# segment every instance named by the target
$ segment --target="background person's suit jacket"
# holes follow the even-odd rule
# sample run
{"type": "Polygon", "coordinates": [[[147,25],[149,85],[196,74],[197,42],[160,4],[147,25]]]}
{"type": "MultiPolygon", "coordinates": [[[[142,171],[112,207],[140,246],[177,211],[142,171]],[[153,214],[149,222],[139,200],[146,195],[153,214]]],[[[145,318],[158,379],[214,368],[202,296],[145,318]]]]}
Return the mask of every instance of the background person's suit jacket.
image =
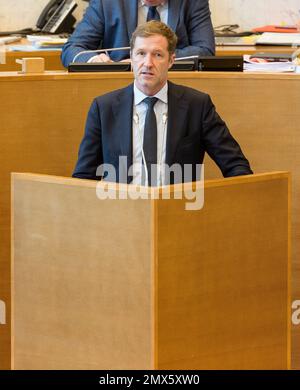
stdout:
{"type": "MultiPolygon", "coordinates": [[[[92,0],[82,20],[78,25],[75,31],[63,48],[62,53],[62,63],[67,67],[73,60],[76,54],[85,50],[92,50],[102,48],[109,48],[128,47],[132,34],[137,26],[138,14],[138,0],[92,0]]],[[[210,15],[209,5],[207,0],[169,0],[168,19],[168,24],[176,33],[178,37],[178,49],[176,53],[176,57],[182,57],[194,55],[213,55],[215,47],[214,42],[214,35],[210,15]]],[[[129,51],[117,51],[110,54],[113,61],[119,61],[125,58],[129,58],[129,51]]],[[[90,54],[81,54],[75,62],[86,62],[97,53],[90,54]]]]}

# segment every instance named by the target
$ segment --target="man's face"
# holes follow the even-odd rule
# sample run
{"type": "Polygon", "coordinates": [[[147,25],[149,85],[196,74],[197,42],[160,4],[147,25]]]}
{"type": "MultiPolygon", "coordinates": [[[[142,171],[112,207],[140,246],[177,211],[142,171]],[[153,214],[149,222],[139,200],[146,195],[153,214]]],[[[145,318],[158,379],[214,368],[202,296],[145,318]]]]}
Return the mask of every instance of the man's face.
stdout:
{"type": "Polygon", "coordinates": [[[147,6],[158,6],[163,3],[164,3],[164,0],[144,0],[144,4],[147,6]]]}
{"type": "Polygon", "coordinates": [[[146,38],[140,37],[136,38],[134,47],[131,53],[131,55],[133,70],[137,87],[145,94],[149,96],[155,95],[165,84],[167,80],[169,68],[173,65],[175,57],[174,54],[170,56],[168,50],[168,40],[163,36],[157,34],[146,38]]]}

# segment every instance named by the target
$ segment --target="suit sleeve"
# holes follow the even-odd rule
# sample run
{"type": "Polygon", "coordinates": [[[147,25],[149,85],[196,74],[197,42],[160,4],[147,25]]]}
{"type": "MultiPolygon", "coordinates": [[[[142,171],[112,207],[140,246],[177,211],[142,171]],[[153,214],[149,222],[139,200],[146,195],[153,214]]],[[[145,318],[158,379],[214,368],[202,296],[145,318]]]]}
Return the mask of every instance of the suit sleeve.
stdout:
{"type": "Polygon", "coordinates": [[[176,57],[183,57],[195,55],[215,55],[215,43],[210,11],[209,4],[207,0],[194,0],[189,2],[188,8],[188,13],[185,20],[189,41],[189,46],[176,50],[176,57]]]}
{"type": "Polygon", "coordinates": [[[204,106],[202,135],[204,142],[206,151],[213,160],[214,160],[221,170],[224,177],[228,177],[251,174],[253,173],[251,169],[248,161],[244,155],[239,145],[230,133],[225,123],[217,113],[213,104],[209,96],[205,95],[206,100],[204,106]]]}
{"type": "Polygon", "coordinates": [[[101,131],[99,108],[96,100],[94,100],[89,111],[86,123],[85,132],[83,139],[80,146],[78,156],[78,160],[74,172],[72,176],[78,178],[100,180],[102,176],[97,176],[97,169],[103,162],[101,131]]]}
{"type": "MultiPolygon", "coordinates": [[[[73,60],[76,55],[81,52],[87,50],[94,50],[99,48],[103,39],[104,33],[104,19],[102,5],[102,1],[98,0],[92,0],[89,5],[81,22],[79,23],[74,32],[64,46],[62,50],[61,61],[66,68],[73,60]]],[[[96,54],[94,53],[89,53],[87,54],[83,54],[78,57],[75,62],[86,62],[96,54]]]]}

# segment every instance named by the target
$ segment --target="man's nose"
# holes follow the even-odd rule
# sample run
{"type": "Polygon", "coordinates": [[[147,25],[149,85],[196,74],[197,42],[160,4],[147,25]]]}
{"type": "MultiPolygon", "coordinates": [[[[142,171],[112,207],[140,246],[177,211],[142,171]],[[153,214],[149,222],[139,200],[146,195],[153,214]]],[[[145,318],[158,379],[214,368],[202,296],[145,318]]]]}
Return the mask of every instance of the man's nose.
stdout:
{"type": "Polygon", "coordinates": [[[153,65],[153,59],[151,54],[150,53],[146,55],[144,59],[144,65],[148,66],[149,67],[153,65]]]}

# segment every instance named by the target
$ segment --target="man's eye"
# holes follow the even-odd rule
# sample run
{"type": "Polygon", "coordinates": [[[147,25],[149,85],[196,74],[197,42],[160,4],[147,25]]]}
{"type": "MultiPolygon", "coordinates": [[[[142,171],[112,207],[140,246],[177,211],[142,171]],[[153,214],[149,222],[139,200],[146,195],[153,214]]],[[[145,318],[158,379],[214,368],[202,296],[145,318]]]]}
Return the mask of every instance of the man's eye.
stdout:
{"type": "Polygon", "coordinates": [[[145,53],[141,51],[142,52],[138,52],[137,55],[144,56],[145,54],[145,53]]]}

